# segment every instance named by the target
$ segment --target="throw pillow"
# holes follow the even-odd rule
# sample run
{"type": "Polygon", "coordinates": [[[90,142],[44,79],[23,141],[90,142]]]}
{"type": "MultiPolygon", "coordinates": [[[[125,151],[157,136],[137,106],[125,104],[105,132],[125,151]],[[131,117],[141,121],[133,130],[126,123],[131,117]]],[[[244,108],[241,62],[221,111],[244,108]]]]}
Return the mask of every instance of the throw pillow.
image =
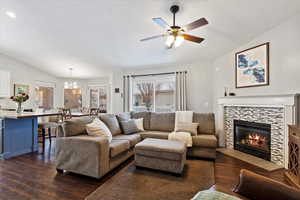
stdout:
{"type": "Polygon", "coordinates": [[[86,130],[88,134],[88,135],[95,136],[100,136],[107,137],[109,141],[109,144],[112,140],[112,135],[109,129],[102,121],[97,118],[95,118],[93,122],[89,124],[86,125],[86,130]]]}
{"type": "Polygon", "coordinates": [[[67,120],[64,121],[63,126],[64,134],[66,137],[69,136],[75,136],[80,135],[87,134],[86,129],[86,125],[93,122],[93,118],[89,117],[80,117],[67,120]]]}
{"type": "Polygon", "coordinates": [[[134,119],[130,119],[132,120],[122,121],[120,122],[123,132],[123,134],[127,135],[130,134],[137,133],[141,131],[138,127],[136,121],[134,119]]]}
{"type": "Polygon", "coordinates": [[[122,112],[124,113],[120,113],[116,115],[119,122],[122,121],[126,121],[131,119],[131,113],[129,112],[122,112]]]}
{"type": "Polygon", "coordinates": [[[99,116],[100,120],[104,122],[107,127],[108,127],[112,134],[112,135],[116,135],[121,134],[121,129],[119,125],[119,123],[115,115],[111,114],[103,114],[99,116]]]}
{"type": "Polygon", "coordinates": [[[150,124],[151,112],[132,112],[131,115],[132,118],[135,119],[143,118],[144,128],[146,129],[150,129],[150,124]]]}
{"type": "Polygon", "coordinates": [[[175,131],[178,132],[187,132],[191,133],[192,136],[196,136],[197,134],[197,132],[199,124],[197,123],[178,123],[176,128],[175,131]]]}
{"type": "Polygon", "coordinates": [[[140,119],[134,119],[135,122],[137,127],[140,131],[145,131],[144,128],[143,122],[143,118],[138,118],[140,119]]]}

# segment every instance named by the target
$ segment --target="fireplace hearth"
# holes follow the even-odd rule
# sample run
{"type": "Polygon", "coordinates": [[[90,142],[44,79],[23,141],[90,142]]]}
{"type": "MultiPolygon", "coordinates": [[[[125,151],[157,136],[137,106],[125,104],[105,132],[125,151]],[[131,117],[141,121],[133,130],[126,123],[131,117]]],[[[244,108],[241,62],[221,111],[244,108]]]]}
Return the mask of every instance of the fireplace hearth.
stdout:
{"type": "Polygon", "coordinates": [[[271,160],[271,125],[269,124],[251,122],[239,120],[234,120],[234,149],[246,153],[262,158],[269,161],[271,160]]]}

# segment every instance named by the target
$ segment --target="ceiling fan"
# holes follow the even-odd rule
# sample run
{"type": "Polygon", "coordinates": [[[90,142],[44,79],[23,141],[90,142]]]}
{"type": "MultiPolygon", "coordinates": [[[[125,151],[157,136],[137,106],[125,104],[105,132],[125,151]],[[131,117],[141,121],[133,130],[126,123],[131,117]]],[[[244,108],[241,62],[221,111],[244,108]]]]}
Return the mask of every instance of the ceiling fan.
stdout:
{"type": "Polygon", "coordinates": [[[175,17],[176,13],[180,10],[178,5],[174,5],[172,6],[171,6],[170,10],[173,14],[173,25],[169,26],[167,22],[161,18],[152,18],[152,20],[166,30],[166,33],[164,34],[154,36],[143,39],[139,41],[145,41],[149,40],[163,37],[167,37],[166,44],[168,49],[169,48],[175,48],[181,45],[184,40],[187,40],[193,42],[200,43],[205,39],[199,37],[193,36],[185,33],[187,32],[206,25],[208,24],[208,22],[205,18],[201,18],[183,27],[177,26],[175,23],[175,17]]]}

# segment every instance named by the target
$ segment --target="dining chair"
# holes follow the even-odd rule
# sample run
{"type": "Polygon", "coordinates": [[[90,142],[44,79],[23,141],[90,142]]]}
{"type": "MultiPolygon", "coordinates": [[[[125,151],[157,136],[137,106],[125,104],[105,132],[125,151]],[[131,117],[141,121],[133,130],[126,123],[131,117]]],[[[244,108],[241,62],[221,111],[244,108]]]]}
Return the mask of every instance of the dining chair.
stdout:
{"type": "Polygon", "coordinates": [[[62,112],[61,110],[62,114],[62,117],[63,121],[66,120],[73,118],[72,117],[71,109],[69,108],[62,108],[62,112]]]}
{"type": "Polygon", "coordinates": [[[81,113],[90,113],[90,108],[86,107],[82,107],[80,110],[81,113]]]}
{"type": "Polygon", "coordinates": [[[33,109],[25,109],[22,111],[27,112],[33,112],[33,109]]]}
{"type": "Polygon", "coordinates": [[[0,110],[5,111],[16,111],[16,109],[11,109],[3,108],[0,110]]]}
{"type": "Polygon", "coordinates": [[[90,116],[98,116],[99,112],[99,109],[97,108],[90,108],[90,116]]]}

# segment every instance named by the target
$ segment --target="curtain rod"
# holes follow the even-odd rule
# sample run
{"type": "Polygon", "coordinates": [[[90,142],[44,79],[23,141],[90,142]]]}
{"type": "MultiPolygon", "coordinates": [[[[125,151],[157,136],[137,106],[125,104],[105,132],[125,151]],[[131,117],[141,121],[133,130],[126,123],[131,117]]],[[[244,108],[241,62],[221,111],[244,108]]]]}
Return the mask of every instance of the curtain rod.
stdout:
{"type": "Polygon", "coordinates": [[[183,71],[179,72],[173,72],[159,73],[146,74],[136,75],[128,75],[123,77],[130,77],[130,76],[134,78],[137,77],[150,76],[163,75],[167,75],[179,73],[187,73],[187,71],[183,71]]]}

